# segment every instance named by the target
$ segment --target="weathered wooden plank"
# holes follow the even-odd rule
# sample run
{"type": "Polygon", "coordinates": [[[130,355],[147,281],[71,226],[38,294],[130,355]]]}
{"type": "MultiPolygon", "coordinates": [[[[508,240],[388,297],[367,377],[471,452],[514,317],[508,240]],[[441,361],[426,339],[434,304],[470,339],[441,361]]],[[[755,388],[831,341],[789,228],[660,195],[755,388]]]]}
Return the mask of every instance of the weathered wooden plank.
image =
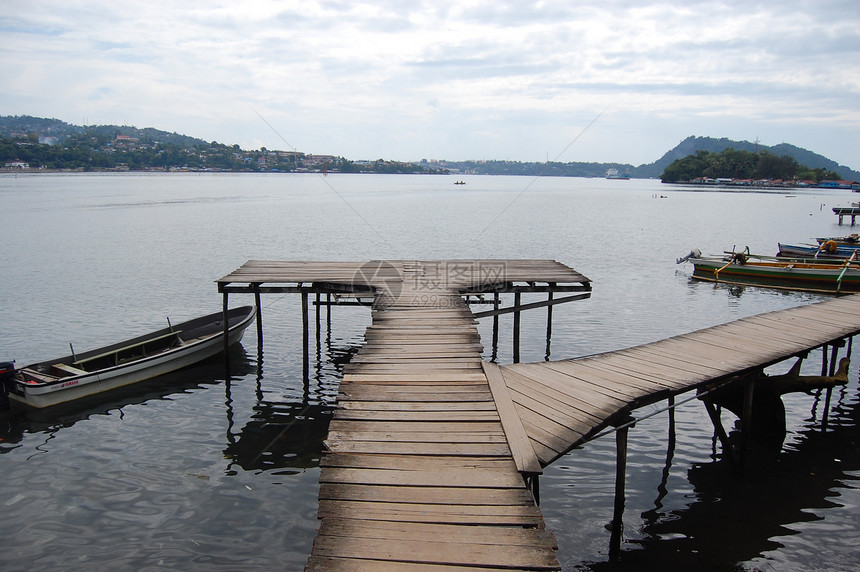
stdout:
{"type": "Polygon", "coordinates": [[[582,439],[582,434],[555,422],[532,411],[518,404],[514,404],[521,418],[525,429],[530,438],[559,453],[563,452],[569,449],[572,443],[576,443],[582,439]]]}
{"type": "Polygon", "coordinates": [[[330,454],[324,454],[320,462],[320,467],[376,468],[391,469],[403,471],[409,471],[413,470],[424,471],[428,470],[471,469],[515,470],[515,466],[511,458],[506,457],[465,459],[457,457],[447,458],[430,457],[421,454],[405,455],[370,454],[330,454]]]}
{"type": "Polygon", "coordinates": [[[387,469],[372,469],[331,467],[321,472],[320,482],[333,483],[371,484],[416,486],[431,487],[441,485],[472,487],[518,488],[523,486],[523,481],[517,472],[513,471],[507,472],[490,469],[479,469],[465,470],[453,468],[448,469],[417,471],[394,471],[387,469]]]}
{"type": "Polygon", "coordinates": [[[320,485],[319,498],[374,502],[395,502],[402,503],[419,502],[427,504],[462,505],[479,505],[483,504],[496,505],[523,505],[530,506],[535,504],[532,495],[524,488],[464,488],[443,486],[425,487],[339,484],[325,483],[320,485]]]}
{"type": "Polygon", "coordinates": [[[519,471],[525,473],[537,474],[542,472],[540,464],[512,402],[498,365],[487,362],[482,362],[482,366],[487,377],[501,421],[516,466],[519,471]]]}
{"type": "MultiPolygon", "coordinates": [[[[581,382],[591,384],[609,391],[613,391],[619,396],[630,400],[640,398],[644,393],[662,390],[663,386],[642,380],[622,373],[592,368],[588,359],[582,360],[564,360],[556,362],[546,362],[544,366],[569,376],[577,383],[581,382]]],[[[518,369],[511,366],[512,371],[518,371],[518,369]]]]}
{"type": "Polygon", "coordinates": [[[517,406],[527,409],[543,417],[550,419],[563,426],[580,433],[585,433],[595,426],[598,421],[592,418],[588,418],[584,416],[576,416],[569,413],[570,410],[559,410],[559,407],[550,400],[546,399],[542,400],[535,399],[535,392],[524,393],[511,389],[511,396],[517,406]]]}
{"type": "Polygon", "coordinates": [[[457,387],[458,391],[450,391],[444,390],[438,386],[426,386],[428,389],[422,390],[425,386],[411,387],[407,389],[393,384],[389,387],[383,386],[374,386],[370,384],[351,385],[347,388],[341,388],[339,392],[342,399],[358,402],[363,401],[375,401],[381,398],[388,401],[423,401],[472,402],[492,401],[492,396],[489,391],[469,390],[472,386],[450,386],[457,387]],[[367,391],[363,391],[358,388],[371,388],[367,391]]]}
{"type": "Polygon", "coordinates": [[[395,421],[385,422],[363,421],[355,421],[343,422],[335,419],[330,422],[329,431],[367,431],[413,433],[419,433],[423,432],[436,433],[440,432],[462,434],[504,434],[499,422],[457,422],[448,420],[430,421],[395,421]]]}
{"type": "Polygon", "coordinates": [[[322,556],[312,555],[308,560],[305,572],[512,572],[510,567],[474,567],[470,566],[430,564],[380,560],[322,556]]]}
{"type": "Polygon", "coordinates": [[[370,527],[366,521],[353,519],[340,519],[332,518],[323,522],[319,530],[320,534],[331,536],[349,536],[359,538],[421,541],[428,540],[459,544],[467,544],[474,542],[483,544],[512,546],[516,545],[541,546],[556,548],[557,544],[553,533],[544,529],[526,528],[477,526],[467,528],[457,525],[394,522],[376,521],[370,527]]]}
{"type": "Polygon", "coordinates": [[[375,453],[398,454],[413,454],[419,451],[422,455],[435,456],[486,456],[490,457],[503,456],[509,456],[511,452],[506,442],[493,443],[481,442],[458,443],[444,442],[433,443],[423,439],[419,442],[377,440],[357,440],[349,441],[339,440],[328,443],[328,447],[331,452],[342,453],[375,453]]]}
{"type": "Polygon", "coordinates": [[[450,505],[415,502],[403,503],[384,502],[380,503],[356,501],[324,499],[320,501],[318,514],[320,518],[359,518],[363,520],[398,521],[449,524],[462,524],[535,525],[541,518],[541,511],[534,505],[450,505]]]}
{"type": "MultiPolygon", "coordinates": [[[[426,400],[416,401],[395,401],[390,399],[381,401],[347,401],[340,405],[345,409],[375,411],[427,411],[438,412],[461,411],[496,411],[496,407],[492,400],[472,401],[465,402],[461,400],[455,402],[443,401],[430,401],[426,400]]],[[[391,396],[382,394],[382,396],[391,396]]]]}
{"type": "Polygon", "coordinates": [[[329,430],[329,446],[334,446],[334,443],[341,442],[370,441],[380,442],[384,441],[423,444],[450,444],[469,443],[504,444],[508,443],[500,426],[497,431],[491,432],[434,432],[428,431],[414,432],[381,431],[329,430]]]}
{"type": "Polygon", "coordinates": [[[662,368],[688,373],[693,376],[710,378],[710,377],[723,375],[726,371],[725,367],[716,367],[680,357],[676,355],[672,356],[664,355],[659,352],[647,347],[641,346],[635,348],[631,348],[617,352],[617,355],[630,359],[649,364],[662,368]]]}
{"type": "Polygon", "coordinates": [[[334,411],[333,419],[342,420],[364,420],[387,421],[434,421],[443,415],[449,420],[469,422],[476,421],[498,421],[499,417],[497,411],[449,411],[444,413],[440,411],[407,411],[375,410],[371,411],[351,409],[340,407],[334,411]]]}
{"type": "Polygon", "coordinates": [[[350,374],[364,374],[366,375],[374,373],[389,374],[398,373],[409,374],[425,372],[430,368],[450,376],[461,372],[470,374],[474,373],[481,368],[480,361],[476,360],[451,362],[441,360],[430,363],[412,363],[408,361],[404,361],[400,363],[376,363],[370,362],[354,364],[348,366],[350,374]]]}
{"type": "Polygon", "coordinates": [[[548,387],[557,391],[556,396],[569,412],[572,415],[586,420],[591,419],[597,421],[616,409],[611,406],[610,400],[602,395],[584,392],[580,393],[567,388],[561,390],[547,383],[542,379],[529,378],[509,368],[503,368],[503,376],[509,387],[521,393],[528,394],[532,387],[548,387]]]}
{"type": "Polygon", "coordinates": [[[387,559],[409,562],[421,562],[431,564],[470,565],[479,566],[496,565],[500,562],[505,562],[511,567],[538,570],[553,570],[557,568],[554,552],[546,547],[516,545],[506,546],[472,543],[467,551],[459,546],[443,542],[421,541],[376,542],[372,539],[339,537],[334,538],[319,534],[314,546],[315,554],[322,556],[347,556],[352,558],[387,559]]]}
{"type": "Polygon", "coordinates": [[[370,374],[353,373],[345,374],[344,379],[354,383],[369,382],[381,383],[387,381],[396,382],[431,382],[431,383],[448,381],[453,382],[472,382],[486,384],[486,377],[482,371],[479,373],[472,370],[465,370],[461,372],[456,370],[444,370],[439,372],[417,373],[411,373],[400,375],[395,373],[387,374],[376,373],[370,374]]]}

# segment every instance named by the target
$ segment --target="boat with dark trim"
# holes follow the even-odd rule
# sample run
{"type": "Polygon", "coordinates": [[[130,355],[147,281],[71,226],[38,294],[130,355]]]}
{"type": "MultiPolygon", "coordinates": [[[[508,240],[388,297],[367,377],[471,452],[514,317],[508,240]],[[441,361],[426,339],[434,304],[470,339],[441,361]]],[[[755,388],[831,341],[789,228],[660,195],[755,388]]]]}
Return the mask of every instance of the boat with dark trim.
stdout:
{"type": "MultiPolygon", "coordinates": [[[[173,325],[166,327],[145,335],[86,352],[69,355],[32,364],[15,369],[10,361],[0,364],[0,384],[10,401],[37,408],[44,408],[97,394],[158,376],[199,362],[224,350],[224,313],[218,312],[173,325]]],[[[253,322],[256,314],[256,306],[244,306],[229,310],[227,314],[227,346],[240,342],[246,328],[253,322]]]]}
{"type": "Polygon", "coordinates": [[[690,256],[678,259],[678,263],[689,261],[694,265],[693,278],[708,281],[783,289],[840,294],[860,291],[860,268],[853,263],[856,256],[840,261],[777,260],[760,257],[744,252],[737,252],[725,257],[690,256]]]}
{"type": "Polygon", "coordinates": [[[860,249],[860,244],[837,243],[835,240],[828,240],[816,246],[812,245],[793,245],[778,243],[778,256],[792,258],[823,259],[845,259],[851,256],[860,249]]]}
{"type": "Polygon", "coordinates": [[[854,233],[845,236],[837,237],[817,237],[816,239],[817,243],[821,244],[825,243],[829,241],[833,241],[839,244],[843,244],[860,245],[860,234],[854,233]]]}

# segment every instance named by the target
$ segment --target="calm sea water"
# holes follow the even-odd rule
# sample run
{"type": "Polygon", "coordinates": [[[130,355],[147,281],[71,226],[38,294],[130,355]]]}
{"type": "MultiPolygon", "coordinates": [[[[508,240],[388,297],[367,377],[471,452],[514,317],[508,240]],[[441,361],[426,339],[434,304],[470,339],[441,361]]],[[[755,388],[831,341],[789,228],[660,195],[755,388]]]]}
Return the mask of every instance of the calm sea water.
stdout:
{"type": "MultiPolygon", "coordinates": [[[[69,342],[80,351],[218,309],[221,302],[214,281],[250,259],[363,260],[385,258],[551,258],[572,266],[594,280],[591,299],[555,307],[551,344],[546,343],[545,310],[525,313],[521,361],[567,358],[631,346],[759,313],[819,301],[823,296],[711,285],[690,280],[691,267],[674,262],[695,246],[709,254],[749,245],[754,253],[775,254],[778,241],[798,243],[816,236],[845,234],[829,208],[851,203],[852,194],[838,191],[714,192],[665,186],[656,181],[468,176],[462,188],[443,176],[123,174],[125,175],[0,175],[0,210],[3,214],[0,296],[0,359],[16,359],[22,364],[68,353],[69,342]]],[[[263,296],[265,345],[261,354],[253,327],[233,353],[229,375],[220,358],[60,412],[0,412],[0,568],[4,570],[301,570],[310,551],[316,527],[318,460],[343,364],[359,347],[370,316],[364,308],[335,308],[312,341],[310,377],[303,381],[299,300],[294,296],[263,296]]],[[[754,469],[740,477],[721,461],[704,408],[695,400],[678,408],[672,432],[665,412],[639,422],[631,431],[622,553],[610,560],[608,523],[612,518],[615,448],[612,436],[589,443],[548,468],[541,482],[542,510],[557,539],[564,570],[847,570],[860,564],[858,368],[852,364],[850,385],[834,393],[826,429],[822,425],[824,401],[804,394],[786,396],[788,436],[780,453],[756,459],[754,469]]],[[[510,317],[504,317],[496,357],[501,364],[511,362],[510,317]]],[[[492,321],[480,325],[489,359],[492,321]]],[[[821,357],[814,353],[804,371],[817,374],[821,357]]],[[[230,305],[252,302],[233,295],[230,305]]]]}

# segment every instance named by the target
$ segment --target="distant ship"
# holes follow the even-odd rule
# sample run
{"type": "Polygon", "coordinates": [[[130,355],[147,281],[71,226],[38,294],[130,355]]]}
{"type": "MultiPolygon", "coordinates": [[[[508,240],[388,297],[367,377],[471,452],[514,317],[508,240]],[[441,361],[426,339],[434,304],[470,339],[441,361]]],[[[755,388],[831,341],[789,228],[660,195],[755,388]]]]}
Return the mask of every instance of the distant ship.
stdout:
{"type": "Polygon", "coordinates": [[[629,172],[622,174],[614,166],[610,168],[605,172],[605,179],[622,179],[626,180],[630,178],[629,172]]]}

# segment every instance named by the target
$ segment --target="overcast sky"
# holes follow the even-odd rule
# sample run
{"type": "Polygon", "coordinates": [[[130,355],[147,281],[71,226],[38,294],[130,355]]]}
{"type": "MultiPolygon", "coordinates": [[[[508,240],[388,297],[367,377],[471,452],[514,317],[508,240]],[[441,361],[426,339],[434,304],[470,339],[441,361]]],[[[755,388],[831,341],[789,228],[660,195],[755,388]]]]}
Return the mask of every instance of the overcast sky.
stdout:
{"type": "Polygon", "coordinates": [[[234,1],[228,2],[91,0],[5,1],[0,12],[0,114],[53,117],[75,124],[123,124],[167,130],[247,148],[288,149],[360,159],[496,159],[651,163],[689,135],[725,137],[771,145],[786,142],[815,151],[854,169],[860,169],[860,1],[745,0],[637,2],[616,0],[539,2],[513,1],[234,1]]]}

